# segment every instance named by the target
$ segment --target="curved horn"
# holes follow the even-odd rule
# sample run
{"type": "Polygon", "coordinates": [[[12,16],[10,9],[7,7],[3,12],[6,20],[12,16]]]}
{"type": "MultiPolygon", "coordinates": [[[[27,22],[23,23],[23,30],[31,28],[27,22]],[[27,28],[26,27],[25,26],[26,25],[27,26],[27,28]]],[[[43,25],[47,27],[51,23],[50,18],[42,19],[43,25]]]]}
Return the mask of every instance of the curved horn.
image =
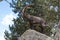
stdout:
{"type": "Polygon", "coordinates": [[[34,7],[33,6],[33,4],[31,4],[26,6],[25,6],[22,11],[22,13],[25,13],[26,8],[34,7]]]}

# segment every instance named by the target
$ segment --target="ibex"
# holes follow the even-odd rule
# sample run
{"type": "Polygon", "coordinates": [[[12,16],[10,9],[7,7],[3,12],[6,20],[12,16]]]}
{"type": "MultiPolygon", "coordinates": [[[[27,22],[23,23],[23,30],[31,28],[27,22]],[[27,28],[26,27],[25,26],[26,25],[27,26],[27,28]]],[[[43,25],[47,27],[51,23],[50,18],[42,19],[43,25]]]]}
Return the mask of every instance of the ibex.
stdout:
{"type": "Polygon", "coordinates": [[[47,27],[46,22],[43,18],[35,16],[28,14],[27,15],[25,11],[28,7],[29,8],[34,6],[31,4],[26,6],[25,6],[22,11],[22,13],[23,17],[27,19],[28,20],[30,24],[30,28],[33,29],[33,24],[39,24],[43,27],[41,27],[42,29],[46,27],[46,25],[47,27]]]}

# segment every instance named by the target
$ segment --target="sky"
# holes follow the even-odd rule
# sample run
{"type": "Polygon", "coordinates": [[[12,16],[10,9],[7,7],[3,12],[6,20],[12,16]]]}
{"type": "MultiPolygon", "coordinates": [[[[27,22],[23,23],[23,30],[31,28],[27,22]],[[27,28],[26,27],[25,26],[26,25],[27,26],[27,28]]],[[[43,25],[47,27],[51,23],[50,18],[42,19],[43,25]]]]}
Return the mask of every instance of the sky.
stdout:
{"type": "MultiPolygon", "coordinates": [[[[12,25],[13,24],[12,20],[14,20],[12,19],[17,17],[17,14],[14,14],[14,12],[12,12],[12,9],[8,3],[4,1],[3,1],[1,2],[0,3],[0,40],[5,40],[4,37],[4,31],[7,30],[9,31],[9,25],[12,25]]],[[[7,0],[10,1],[12,0],[7,0]]]]}

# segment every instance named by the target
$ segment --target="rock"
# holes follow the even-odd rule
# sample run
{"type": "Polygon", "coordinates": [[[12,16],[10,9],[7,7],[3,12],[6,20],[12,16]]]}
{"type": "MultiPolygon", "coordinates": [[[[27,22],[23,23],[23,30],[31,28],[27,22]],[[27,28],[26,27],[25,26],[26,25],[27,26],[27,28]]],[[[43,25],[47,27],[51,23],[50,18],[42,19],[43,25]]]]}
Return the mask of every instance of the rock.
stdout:
{"type": "Polygon", "coordinates": [[[44,34],[38,32],[34,30],[28,29],[30,30],[28,30],[25,32],[23,34],[18,40],[55,40],[49,37],[44,34]]]}

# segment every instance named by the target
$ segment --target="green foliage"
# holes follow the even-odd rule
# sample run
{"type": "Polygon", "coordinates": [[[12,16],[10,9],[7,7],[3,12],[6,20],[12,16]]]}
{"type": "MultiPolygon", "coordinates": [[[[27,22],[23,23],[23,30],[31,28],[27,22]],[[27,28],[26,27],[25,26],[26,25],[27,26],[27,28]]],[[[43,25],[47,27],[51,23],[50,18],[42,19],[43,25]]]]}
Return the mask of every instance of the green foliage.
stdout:
{"type": "MultiPolygon", "coordinates": [[[[11,39],[9,40],[15,40],[15,38],[22,35],[26,30],[30,28],[28,20],[25,18],[23,20],[22,14],[21,16],[22,13],[21,12],[23,8],[27,5],[32,4],[34,4],[34,7],[30,7],[32,8],[26,10],[26,14],[27,12],[28,14],[37,16],[41,17],[45,19],[47,24],[50,26],[45,28],[44,28],[43,32],[44,31],[43,33],[49,36],[51,35],[51,29],[54,27],[53,24],[58,22],[60,19],[59,20],[60,16],[60,8],[59,10],[60,7],[58,3],[60,2],[60,1],[56,0],[21,0],[23,1],[19,0],[12,0],[12,3],[9,3],[13,9],[14,14],[15,13],[18,13],[18,15],[17,19],[13,19],[14,24],[11,26],[9,26],[11,33],[8,33],[9,34],[7,35],[12,37],[9,38],[8,36],[7,38],[11,39]],[[56,8],[57,11],[55,11],[55,7],[57,7],[57,10],[56,8]],[[50,7],[53,6],[52,8],[50,7]]],[[[34,28],[35,30],[40,32],[41,30],[40,25],[38,24],[34,24],[34,28]]],[[[7,37],[6,33],[7,34],[6,30],[5,33],[5,37],[6,35],[7,37]]]]}

